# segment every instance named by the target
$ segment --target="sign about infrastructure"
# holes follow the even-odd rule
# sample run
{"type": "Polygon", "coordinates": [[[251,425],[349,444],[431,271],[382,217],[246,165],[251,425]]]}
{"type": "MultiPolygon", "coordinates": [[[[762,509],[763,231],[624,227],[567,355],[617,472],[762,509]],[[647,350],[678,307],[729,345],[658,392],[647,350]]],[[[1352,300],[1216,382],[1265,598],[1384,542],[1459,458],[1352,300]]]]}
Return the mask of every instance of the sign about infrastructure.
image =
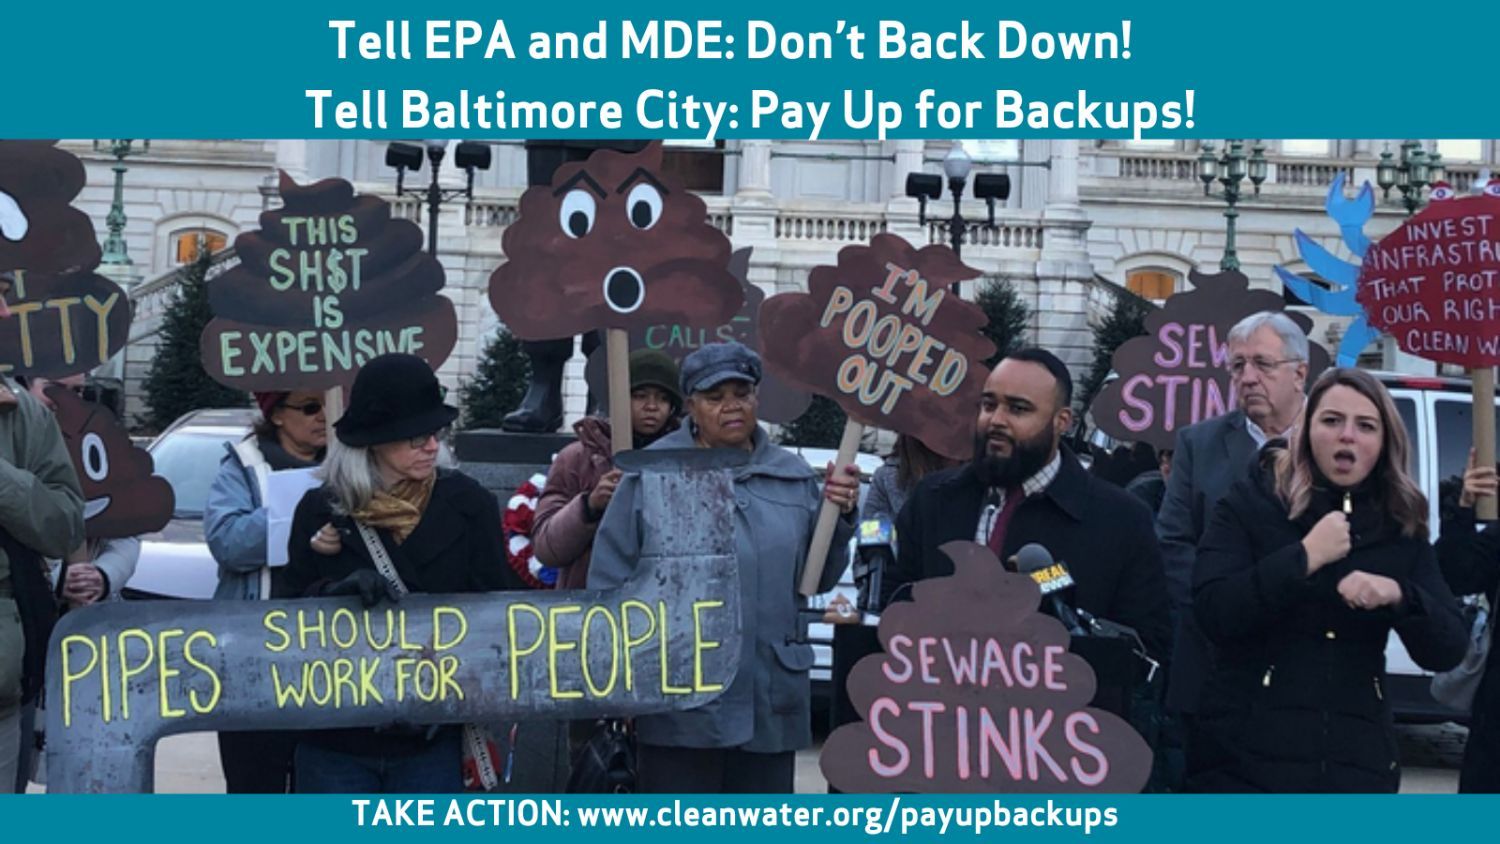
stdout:
{"type": "Polygon", "coordinates": [[[46,395],[56,406],[56,418],[83,490],[86,535],[91,539],[131,537],[160,530],[172,519],[175,505],[174,490],[165,478],[153,474],[154,466],[150,453],[134,445],[114,414],[104,406],[84,400],[62,385],[54,384],[46,387],[46,395]]]}
{"type": "Polygon", "coordinates": [[[527,340],[557,339],[604,327],[646,331],[657,325],[712,329],[730,323],[743,306],[742,283],[729,271],[730,241],[708,218],[706,203],[662,169],[662,147],[658,141],[633,154],[601,149],[582,162],[559,166],[550,185],[531,187],[520,197],[519,218],[506,229],[501,243],[507,260],[491,275],[489,299],[498,317],[516,337],[527,340]]]}
{"type": "MultiPolygon", "coordinates": [[[[759,352],[760,337],[758,328],[761,305],[766,299],[764,292],[747,279],[751,249],[747,247],[733,252],[728,269],[741,283],[745,301],[739,311],[727,323],[710,328],[660,323],[629,331],[630,346],[634,349],[647,348],[663,351],[679,363],[703,345],[734,340],[759,352]]],[[[787,423],[799,418],[811,403],[811,394],[791,386],[773,373],[767,373],[757,389],[757,415],[761,420],[774,423],[787,423]]],[[[602,346],[589,355],[585,375],[591,394],[602,404],[607,403],[608,390],[605,354],[602,346]]]]}
{"type": "Polygon", "coordinates": [[[893,604],[882,615],[878,635],[885,652],[867,655],[850,670],[848,696],[863,720],[836,728],[823,747],[819,763],[830,784],[846,792],[1137,792],[1146,784],[1153,754],[1145,740],[1117,715],[1088,706],[1097,686],[1094,672],[1083,658],[1069,651],[1070,637],[1062,623],[1038,611],[1042,590],[1030,576],[1005,571],[991,551],[973,542],[951,542],[941,549],[955,562],[955,574],[916,583],[912,601],[893,604]]]}
{"type": "Polygon", "coordinates": [[[809,293],[782,293],[767,300],[761,308],[761,346],[768,370],[792,385],[834,399],[854,421],[916,436],[936,452],[959,459],[973,456],[971,421],[987,374],[980,362],[994,352],[993,344],[979,332],[987,324],[983,310],[951,293],[950,285],[979,276],[981,271],[964,265],[950,248],[936,245],[917,249],[895,234],[879,234],[866,246],[848,246],[839,251],[836,265],[815,266],[808,278],[809,293]]]}
{"type": "Polygon", "coordinates": [[[331,178],[300,186],[283,172],[279,180],[283,208],[261,214],[261,229],[239,235],[234,245],[241,263],[208,283],[214,317],[202,334],[201,347],[205,371],[224,384],[244,390],[323,389],[351,384],[360,366],[381,353],[400,352],[421,356],[436,370],[445,361],[456,342],[457,326],[453,304],[439,293],[446,279],[441,263],[422,250],[422,230],[410,220],[392,218],[390,204],[375,195],[356,195],[350,182],[331,178]]]}
{"type": "Polygon", "coordinates": [[[1443,199],[1437,190],[1433,202],[1367,251],[1361,267],[1356,295],[1372,325],[1390,334],[1404,351],[1429,360],[1476,368],[1500,365],[1500,197],[1491,194],[1443,199]]]}
{"type": "Polygon", "coordinates": [[[85,170],[78,158],[47,141],[0,141],[0,275],[8,317],[0,320],[0,373],[55,378],[90,371],[110,360],[126,344],[132,313],[131,302],[118,285],[94,271],[102,255],[90,217],[70,204],[84,186],[85,170]]]}
{"type": "MultiPolygon", "coordinates": [[[[1172,449],[1178,429],[1231,411],[1236,403],[1229,372],[1228,334],[1238,321],[1260,311],[1283,311],[1284,298],[1268,289],[1251,289],[1247,277],[1235,269],[1210,275],[1192,271],[1189,276],[1191,288],[1172,296],[1145,319],[1146,334],[1123,343],[1113,355],[1113,369],[1118,376],[1102,388],[1090,407],[1097,427],[1121,441],[1148,443],[1158,449],[1172,449]]],[[[1310,343],[1309,379],[1328,366],[1328,353],[1316,343],[1310,343]]],[[[1287,313],[1306,332],[1311,329],[1311,320],[1299,313],[1287,313]]]]}

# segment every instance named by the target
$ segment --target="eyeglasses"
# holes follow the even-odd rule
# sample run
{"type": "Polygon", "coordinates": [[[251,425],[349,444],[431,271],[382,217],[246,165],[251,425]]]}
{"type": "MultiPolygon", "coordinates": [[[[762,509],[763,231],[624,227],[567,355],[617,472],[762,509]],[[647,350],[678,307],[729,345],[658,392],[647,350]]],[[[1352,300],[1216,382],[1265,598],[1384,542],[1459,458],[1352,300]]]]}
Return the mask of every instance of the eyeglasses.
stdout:
{"type": "Polygon", "coordinates": [[[413,449],[420,449],[425,447],[429,441],[435,439],[440,443],[444,441],[448,436],[451,428],[445,427],[434,432],[428,434],[410,438],[406,441],[408,446],[413,449]]]}
{"type": "Polygon", "coordinates": [[[1243,374],[1248,364],[1253,364],[1262,375],[1270,375],[1277,367],[1289,363],[1301,363],[1300,359],[1293,358],[1274,360],[1257,356],[1248,360],[1244,358],[1236,358],[1229,363],[1228,370],[1233,376],[1239,376],[1243,374]]]}
{"type": "Polygon", "coordinates": [[[281,407],[301,412],[305,416],[312,417],[322,412],[324,406],[322,402],[316,401],[311,401],[300,405],[282,404],[281,407]]]}

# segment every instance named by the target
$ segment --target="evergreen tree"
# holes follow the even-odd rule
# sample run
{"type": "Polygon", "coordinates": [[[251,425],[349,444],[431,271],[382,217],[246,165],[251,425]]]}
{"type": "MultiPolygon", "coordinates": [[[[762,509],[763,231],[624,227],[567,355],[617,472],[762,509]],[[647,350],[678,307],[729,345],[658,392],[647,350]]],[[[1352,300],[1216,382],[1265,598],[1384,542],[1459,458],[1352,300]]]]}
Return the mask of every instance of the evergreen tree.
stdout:
{"type": "Polygon", "coordinates": [[[498,428],[504,416],[520,406],[530,377],[530,363],[519,342],[508,330],[501,328],[487,344],[478,363],[474,376],[464,383],[460,391],[463,405],[462,427],[466,429],[483,428],[498,428]]]}
{"type": "Polygon", "coordinates": [[[200,338],[205,326],[213,317],[208,298],[206,275],[213,261],[209,250],[200,248],[197,258],[180,271],[180,280],[162,317],[157,350],[143,385],[148,412],[146,424],[159,431],[187,412],[207,408],[242,407],[250,403],[247,393],[223,385],[212,379],[203,368],[200,349],[200,338]]]}
{"type": "Polygon", "coordinates": [[[834,449],[839,447],[847,419],[846,414],[833,400],[815,394],[811,404],[801,416],[782,427],[779,439],[781,444],[786,445],[834,449]]]}
{"type": "Polygon", "coordinates": [[[992,368],[1005,356],[1024,347],[1027,341],[1026,333],[1030,315],[1012,286],[997,279],[986,280],[979,288],[974,302],[987,314],[988,322],[982,333],[993,342],[996,348],[995,353],[983,362],[987,369],[992,368]]]}
{"type": "Polygon", "coordinates": [[[1079,392],[1080,407],[1087,407],[1102,386],[1105,379],[1112,369],[1112,358],[1116,350],[1128,340],[1148,334],[1144,321],[1154,309],[1149,302],[1132,293],[1122,290],[1116,299],[1113,309],[1105,319],[1093,327],[1094,360],[1079,392]]]}

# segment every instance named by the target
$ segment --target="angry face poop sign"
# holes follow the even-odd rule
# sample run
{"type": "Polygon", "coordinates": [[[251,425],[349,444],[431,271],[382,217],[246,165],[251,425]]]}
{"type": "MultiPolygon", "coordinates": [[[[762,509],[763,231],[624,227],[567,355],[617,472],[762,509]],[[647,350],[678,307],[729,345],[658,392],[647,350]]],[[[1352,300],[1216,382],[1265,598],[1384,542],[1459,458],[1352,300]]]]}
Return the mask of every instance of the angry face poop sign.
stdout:
{"type": "Polygon", "coordinates": [[[1058,620],[1037,612],[1041,590],[1030,577],[1005,571],[989,550],[972,542],[952,542],[941,548],[955,562],[955,574],[916,583],[911,601],[891,605],[882,616],[878,635],[886,652],[868,655],[853,667],[847,682],[851,702],[865,720],[838,727],[824,744],[819,763],[830,784],[845,792],[1138,792],[1146,783],[1152,763],[1151,748],[1121,717],[1087,706],[1097,688],[1093,671],[1081,657],[1069,652],[1069,633],[1058,620]]]}
{"type": "Polygon", "coordinates": [[[729,323],[742,306],[743,296],[739,281],[727,270],[732,247],[727,237],[708,222],[706,204],[662,171],[662,145],[655,141],[636,154],[600,149],[583,162],[558,167],[551,185],[529,188],[520,199],[519,219],[504,231],[502,246],[508,260],[491,275],[489,298],[496,313],[514,335],[523,340],[556,339],[603,327],[644,330],[659,323],[711,327],[729,323]]]}

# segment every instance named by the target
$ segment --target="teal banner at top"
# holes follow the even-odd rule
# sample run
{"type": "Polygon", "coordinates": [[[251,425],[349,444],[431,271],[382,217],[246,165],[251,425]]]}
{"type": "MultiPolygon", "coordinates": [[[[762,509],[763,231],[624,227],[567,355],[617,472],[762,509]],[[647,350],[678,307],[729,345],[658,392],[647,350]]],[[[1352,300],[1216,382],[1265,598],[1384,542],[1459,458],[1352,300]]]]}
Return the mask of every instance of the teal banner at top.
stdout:
{"type": "Polygon", "coordinates": [[[1462,138],[1492,136],[1488,91],[1494,69],[1484,36],[1500,23],[1500,4],[1458,1],[1434,8],[1268,1],[1245,5],[1075,0],[1065,3],[501,3],[473,0],[213,3],[166,1],[100,7],[61,3],[10,3],[2,23],[10,78],[0,110],[0,137],[335,138],[339,137],[594,138],[964,138],[1394,137],[1462,138]]]}

